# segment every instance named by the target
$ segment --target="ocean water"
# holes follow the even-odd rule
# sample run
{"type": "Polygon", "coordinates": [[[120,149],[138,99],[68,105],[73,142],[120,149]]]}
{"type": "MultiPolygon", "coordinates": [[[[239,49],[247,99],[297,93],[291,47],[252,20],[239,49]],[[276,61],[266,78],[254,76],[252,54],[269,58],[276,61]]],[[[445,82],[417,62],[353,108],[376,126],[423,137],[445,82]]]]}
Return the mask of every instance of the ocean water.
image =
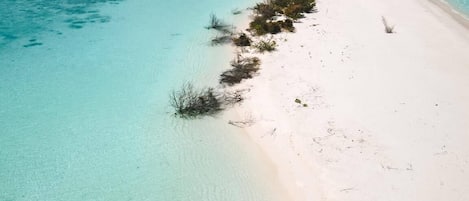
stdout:
{"type": "Polygon", "coordinates": [[[446,1],[456,10],[460,12],[461,14],[465,15],[465,17],[469,18],[469,0],[444,0],[446,1]]]}
{"type": "Polygon", "coordinates": [[[242,131],[227,124],[226,119],[209,117],[190,121],[175,118],[168,103],[168,95],[170,90],[189,80],[198,85],[217,84],[217,75],[229,62],[227,47],[211,47],[208,42],[214,33],[203,28],[212,12],[230,22],[238,20],[229,12],[235,8],[245,8],[253,4],[253,0],[174,0],[170,1],[152,0],[2,0],[0,7],[0,201],[143,201],[147,200],[156,201],[267,201],[284,200],[280,184],[273,178],[275,171],[261,152],[242,131]]]}

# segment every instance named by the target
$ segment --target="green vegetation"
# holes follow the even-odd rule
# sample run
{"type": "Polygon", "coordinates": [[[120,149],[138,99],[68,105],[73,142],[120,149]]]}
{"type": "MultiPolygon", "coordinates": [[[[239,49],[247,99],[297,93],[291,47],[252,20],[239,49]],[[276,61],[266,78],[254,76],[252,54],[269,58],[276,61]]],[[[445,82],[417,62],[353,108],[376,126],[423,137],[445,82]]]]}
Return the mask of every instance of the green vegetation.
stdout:
{"type": "Polygon", "coordinates": [[[253,46],[258,50],[258,51],[262,53],[266,51],[269,52],[273,51],[275,50],[277,45],[275,41],[271,40],[262,40],[260,41],[253,46]]]}
{"type": "Polygon", "coordinates": [[[313,11],[315,6],[315,0],[271,0],[264,3],[260,3],[255,6],[254,9],[256,16],[250,24],[250,28],[249,29],[257,35],[263,35],[268,33],[273,34],[279,33],[283,29],[292,32],[294,31],[294,28],[292,19],[295,20],[304,17],[304,13],[309,13],[313,11]],[[275,21],[274,17],[283,14],[288,18],[284,21],[275,21]]]}

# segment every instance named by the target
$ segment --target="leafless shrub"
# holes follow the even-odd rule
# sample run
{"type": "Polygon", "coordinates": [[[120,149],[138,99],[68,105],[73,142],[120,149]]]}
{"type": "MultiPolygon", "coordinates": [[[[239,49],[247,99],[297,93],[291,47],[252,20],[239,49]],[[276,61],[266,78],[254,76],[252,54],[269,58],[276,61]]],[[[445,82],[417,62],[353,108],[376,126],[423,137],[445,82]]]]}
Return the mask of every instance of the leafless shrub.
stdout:
{"type": "Polygon", "coordinates": [[[170,104],[175,110],[175,114],[183,118],[192,118],[203,115],[208,115],[213,114],[222,110],[221,106],[222,104],[219,94],[215,92],[213,88],[209,88],[195,89],[191,83],[186,83],[178,90],[172,91],[170,95],[170,104]]]}
{"type": "Polygon", "coordinates": [[[242,57],[239,53],[237,56],[231,63],[232,68],[222,73],[220,77],[220,83],[222,84],[226,84],[230,86],[241,82],[243,79],[247,79],[252,78],[255,73],[259,70],[260,60],[256,57],[242,57]]]}
{"type": "Polygon", "coordinates": [[[226,24],[214,14],[211,14],[210,16],[210,20],[209,25],[205,28],[209,29],[213,29],[221,31],[225,30],[228,26],[227,24],[226,24]]]}

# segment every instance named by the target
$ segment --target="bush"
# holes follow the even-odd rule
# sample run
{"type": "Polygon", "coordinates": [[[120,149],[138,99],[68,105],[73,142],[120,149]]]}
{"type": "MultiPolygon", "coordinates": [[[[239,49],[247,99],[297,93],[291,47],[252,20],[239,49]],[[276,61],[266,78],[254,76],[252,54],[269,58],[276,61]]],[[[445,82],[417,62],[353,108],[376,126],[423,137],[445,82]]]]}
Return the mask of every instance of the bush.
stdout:
{"type": "Polygon", "coordinates": [[[282,29],[286,30],[290,32],[294,32],[295,30],[295,26],[294,28],[293,21],[291,19],[287,19],[283,21],[281,21],[279,22],[282,29]]]}
{"type": "Polygon", "coordinates": [[[229,43],[231,40],[231,36],[227,35],[223,35],[219,36],[214,36],[216,37],[212,38],[211,43],[212,46],[219,45],[221,45],[229,43]]]}
{"type": "Polygon", "coordinates": [[[251,39],[244,33],[240,33],[238,37],[235,37],[232,39],[234,44],[237,46],[243,47],[244,46],[250,46],[251,44],[251,39]]]}
{"type": "Polygon", "coordinates": [[[194,89],[193,85],[190,83],[185,83],[179,91],[173,91],[170,95],[170,105],[176,110],[175,114],[183,118],[193,118],[202,115],[206,115],[213,114],[221,110],[221,105],[220,96],[215,92],[213,88],[194,89]]]}
{"type": "Polygon", "coordinates": [[[236,59],[234,59],[231,63],[232,68],[231,69],[224,72],[220,75],[220,81],[218,81],[222,84],[226,84],[230,86],[239,83],[244,79],[248,79],[252,78],[255,73],[259,70],[260,60],[256,57],[250,57],[244,58],[239,55],[238,55],[236,59]]]}
{"type": "Polygon", "coordinates": [[[258,50],[258,51],[262,53],[266,51],[269,52],[273,51],[275,50],[277,45],[275,41],[271,40],[265,41],[266,40],[262,40],[260,41],[253,46],[258,50]]]}
{"type": "Polygon", "coordinates": [[[304,17],[303,13],[303,9],[301,5],[293,4],[290,5],[284,9],[284,12],[285,16],[289,17],[293,19],[297,19],[302,18],[304,17]]]}
{"type": "Polygon", "coordinates": [[[258,3],[254,8],[255,13],[265,19],[265,20],[270,19],[274,17],[278,11],[273,4],[267,3],[258,3]]]}
{"type": "Polygon", "coordinates": [[[210,20],[209,25],[205,28],[209,29],[213,29],[221,31],[226,30],[226,29],[228,26],[228,25],[224,23],[221,19],[217,18],[216,15],[212,14],[210,16],[210,20]]]}
{"type": "Polygon", "coordinates": [[[262,17],[257,16],[254,19],[250,24],[250,30],[254,32],[254,34],[259,35],[264,35],[268,33],[275,34],[281,32],[281,27],[279,22],[270,22],[265,19],[262,17]]]}

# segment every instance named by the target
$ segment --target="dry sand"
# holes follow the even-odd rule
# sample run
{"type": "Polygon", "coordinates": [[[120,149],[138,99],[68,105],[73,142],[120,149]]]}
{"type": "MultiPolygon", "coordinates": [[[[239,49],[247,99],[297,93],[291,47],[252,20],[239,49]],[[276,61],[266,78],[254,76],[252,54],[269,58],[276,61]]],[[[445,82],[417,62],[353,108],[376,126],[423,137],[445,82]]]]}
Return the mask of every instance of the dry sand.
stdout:
{"type": "Polygon", "coordinates": [[[260,145],[277,167],[278,175],[295,200],[327,201],[469,201],[469,31],[451,15],[436,4],[425,0],[319,0],[317,13],[310,14],[297,25],[297,34],[282,33],[274,37],[279,45],[276,52],[258,55],[262,61],[262,68],[258,76],[241,84],[239,88],[248,89],[245,102],[236,109],[241,117],[233,120],[254,119],[255,125],[245,127],[250,137],[260,145]],[[396,26],[394,34],[386,34],[381,19],[383,15],[396,26]],[[295,103],[295,99],[301,100],[307,107],[295,103]]]}

